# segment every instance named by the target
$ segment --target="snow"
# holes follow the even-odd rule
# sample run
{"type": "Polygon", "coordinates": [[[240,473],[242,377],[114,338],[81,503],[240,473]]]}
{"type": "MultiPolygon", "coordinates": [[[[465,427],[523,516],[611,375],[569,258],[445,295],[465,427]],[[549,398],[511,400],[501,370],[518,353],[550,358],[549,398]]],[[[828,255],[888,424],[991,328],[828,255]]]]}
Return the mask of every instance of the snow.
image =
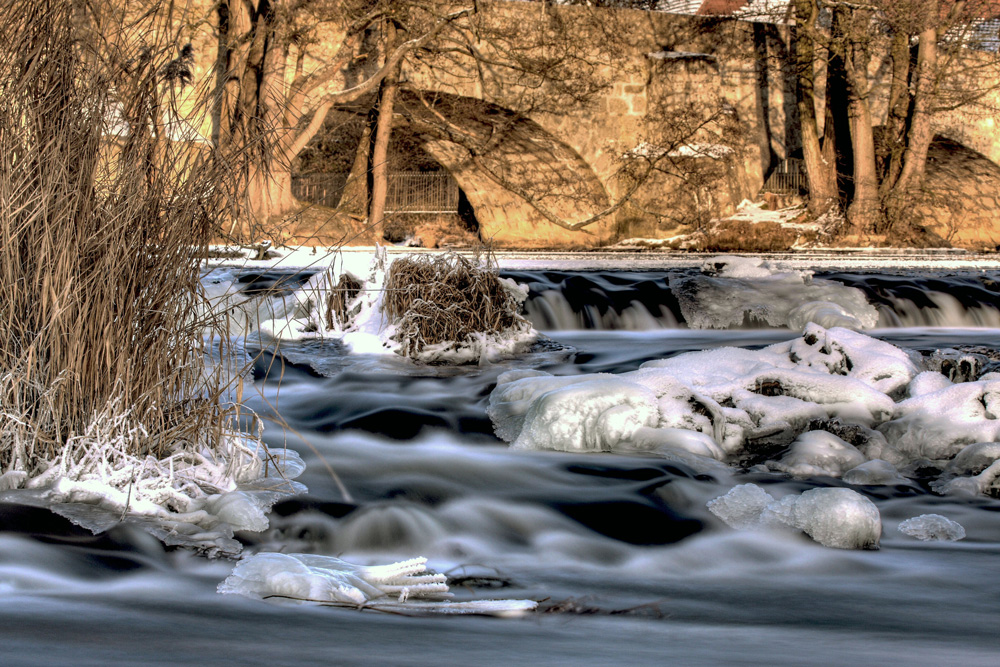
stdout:
{"type": "Polygon", "coordinates": [[[228,578],[217,587],[222,594],[237,594],[260,599],[276,598],[304,603],[342,604],[393,612],[459,614],[517,615],[534,610],[538,604],[530,600],[482,600],[450,603],[451,595],[445,574],[427,573],[426,558],[416,558],[387,565],[368,566],[358,565],[329,556],[295,553],[260,553],[240,561],[228,578]]]}
{"type": "Polygon", "coordinates": [[[962,525],[941,515],[935,514],[924,514],[901,522],[898,527],[900,532],[922,541],[957,541],[963,539],[966,535],[966,531],[962,525]]]}
{"type": "MultiPolygon", "coordinates": [[[[927,269],[981,271],[1000,269],[1000,254],[977,254],[958,249],[879,248],[813,248],[791,255],[784,253],[752,256],[769,262],[776,270],[911,271],[927,269]]],[[[638,251],[628,248],[585,252],[525,251],[505,250],[496,252],[494,256],[501,270],[650,270],[699,268],[718,254],[666,251],[638,251]]],[[[363,270],[369,265],[374,247],[275,246],[271,248],[266,259],[256,260],[257,251],[249,247],[212,246],[216,256],[205,260],[202,265],[209,270],[220,268],[247,270],[276,269],[286,271],[326,269],[339,256],[363,270]]],[[[754,204],[760,216],[770,217],[779,214],[789,221],[801,215],[801,209],[786,209],[782,211],[767,211],[754,204]]],[[[390,257],[401,254],[440,253],[434,250],[388,247],[386,251],[390,257]]],[[[469,251],[458,253],[472,258],[474,253],[469,251]]]]}
{"type": "Polygon", "coordinates": [[[850,489],[838,488],[817,488],[786,496],[779,501],[755,484],[745,484],[734,487],[726,494],[708,502],[708,509],[731,527],[739,530],[777,528],[792,528],[800,530],[822,545],[842,549],[877,549],[881,535],[881,518],[877,507],[866,497],[850,489]]]}

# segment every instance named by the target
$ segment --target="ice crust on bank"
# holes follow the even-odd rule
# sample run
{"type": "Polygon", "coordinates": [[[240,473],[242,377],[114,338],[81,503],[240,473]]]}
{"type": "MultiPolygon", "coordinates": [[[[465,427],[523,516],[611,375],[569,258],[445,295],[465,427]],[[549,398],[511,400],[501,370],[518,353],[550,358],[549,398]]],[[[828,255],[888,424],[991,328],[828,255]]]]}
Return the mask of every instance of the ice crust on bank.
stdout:
{"type": "Polygon", "coordinates": [[[534,610],[538,604],[530,600],[485,600],[453,602],[445,574],[427,572],[426,558],[417,558],[386,565],[362,566],[329,556],[297,553],[258,553],[239,562],[230,576],[217,587],[219,592],[263,599],[274,598],[303,602],[350,605],[391,611],[460,614],[514,615],[534,610]]]}
{"type": "Polygon", "coordinates": [[[836,327],[867,329],[875,327],[878,321],[878,310],[869,303],[861,290],[832,281],[813,278],[811,270],[782,270],[766,260],[745,257],[721,256],[710,260],[703,266],[701,275],[678,275],[670,277],[670,288],[676,296],[685,319],[690,327],[702,329],[724,329],[749,325],[791,328],[796,331],[811,321],[827,328],[836,327]]]}
{"type": "Polygon", "coordinates": [[[877,549],[882,531],[880,513],[872,501],[857,492],[842,488],[818,488],[784,497],[779,501],[755,484],[745,484],[734,487],[726,494],[708,502],[708,509],[732,528],[741,529],[793,528],[800,530],[824,546],[846,549],[877,549]]]}
{"type": "Polygon", "coordinates": [[[497,435],[517,449],[573,451],[651,452],[757,466],[798,477],[832,476],[857,485],[907,484],[906,475],[932,464],[941,470],[937,491],[972,494],[1000,492],[1000,375],[991,372],[958,384],[936,371],[919,355],[855,331],[838,327],[827,329],[810,322],[799,337],[758,350],[723,348],[691,352],[644,363],[637,371],[556,377],[541,371],[513,371],[499,375],[487,407],[497,435]]]}
{"type": "Polygon", "coordinates": [[[0,498],[19,503],[45,507],[98,534],[123,521],[137,524],[167,544],[191,547],[212,556],[239,554],[242,547],[232,536],[238,530],[260,531],[268,527],[267,513],[277,500],[306,491],[303,485],[292,480],[304,471],[304,462],[292,450],[268,450],[257,438],[237,432],[222,433],[220,442],[199,444],[179,442],[158,458],[151,455],[140,457],[128,454],[128,443],[137,436],[139,427],[113,405],[96,417],[85,432],[70,439],[55,459],[47,463],[40,473],[20,481],[17,488],[5,492],[0,498]]]}
{"type": "Polygon", "coordinates": [[[898,530],[907,535],[923,541],[957,541],[963,539],[966,535],[966,531],[962,525],[952,520],[937,514],[924,514],[899,523],[898,530]]]}
{"type": "MultiPolygon", "coordinates": [[[[390,263],[399,257],[390,258],[380,247],[371,257],[370,263],[366,269],[361,268],[357,257],[336,253],[330,267],[315,274],[286,300],[288,304],[280,313],[276,308],[274,318],[260,321],[259,330],[266,338],[277,340],[335,339],[344,343],[351,352],[362,354],[399,354],[403,345],[397,338],[397,328],[383,313],[385,279],[390,263]],[[355,294],[347,296],[343,312],[331,306],[331,294],[337,289],[343,276],[360,286],[355,294]]],[[[539,336],[527,323],[523,328],[494,334],[481,333],[472,340],[447,342],[424,347],[415,357],[421,361],[459,364],[480,362],[484,363],[515,355],[525,351],[539,336]]],[[[527,299],[527,291],[510,279],[500,279],[505,289],[521,304],[527,299]]]]}

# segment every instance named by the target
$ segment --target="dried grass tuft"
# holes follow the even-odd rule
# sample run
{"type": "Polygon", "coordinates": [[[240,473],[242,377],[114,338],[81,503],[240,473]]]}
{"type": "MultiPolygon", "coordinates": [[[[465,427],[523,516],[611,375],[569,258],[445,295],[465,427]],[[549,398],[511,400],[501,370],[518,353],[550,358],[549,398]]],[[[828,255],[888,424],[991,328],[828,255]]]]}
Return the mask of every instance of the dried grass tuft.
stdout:
{"type": "Polygon", "coordinates": [[[347,328],[350,318],[347,306],[360,292],[363,286],[362,282],[347,273],[341,275],[338,284],[329,291],[326,312],[326,328],[331,329],[337,328],[342,329],[347,328]]]}
{"type": "Polygon", "coordinates": [[[500,278],[496,265],[489,258],[472,260],[457,254],[448,253],[440,255],[415,255],[398,259],[391,264],[386,278],[383,311],[397,326],[395,337],[402,345],[400,352],[405,356],[414,356],[428,346],[451,342],[466,343],[481,337],[525,330],[531,326],[520,314],[520,302],[500,278]]]}

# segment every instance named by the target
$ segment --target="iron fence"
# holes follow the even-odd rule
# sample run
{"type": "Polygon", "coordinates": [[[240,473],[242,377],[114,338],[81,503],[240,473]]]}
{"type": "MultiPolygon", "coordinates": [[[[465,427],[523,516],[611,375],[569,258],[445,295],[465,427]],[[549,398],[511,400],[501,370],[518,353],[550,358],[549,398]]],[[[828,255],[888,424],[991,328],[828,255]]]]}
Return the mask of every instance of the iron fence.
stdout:
{"type": "MultiPolygon", "coordinates": [[[[389,176],[386,212],[399,213],[454,213],[458,210],[459,186],[448,172],[391,172],[389,176]]],[[[292,191],[298,199],[334,208],[339,204],[347,182],[348,174],[343,173],[301,175],[293,178],[292,191]]]]}
{"type": "Polygon", "coordinates": [[[778,163],[765,182],[762,191],[777,194],[804,194],[808,192],[808,185],[802,159],[788,158],[778,163]]]}

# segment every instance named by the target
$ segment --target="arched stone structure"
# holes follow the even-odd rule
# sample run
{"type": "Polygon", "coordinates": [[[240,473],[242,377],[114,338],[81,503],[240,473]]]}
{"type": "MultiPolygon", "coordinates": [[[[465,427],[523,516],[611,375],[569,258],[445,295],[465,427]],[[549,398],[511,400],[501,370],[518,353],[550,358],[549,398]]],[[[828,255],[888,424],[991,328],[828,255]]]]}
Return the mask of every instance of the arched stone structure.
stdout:
{"type": "Polygon", "coordinates": [[[610,199],[603,183],[588,163],[571,147],[530,119],[483,100],[436,92],[430,99],[414,91],[406,91],[400,97],[398,110],[413,131],[425,138],[424,148],[453,175],[474,209],[482,238],[500,246],[566,247],[603,244],[614,237],[614,216],[606,216],[579,230],[565,228],[599,214],[609,207],[610,199]]]}

